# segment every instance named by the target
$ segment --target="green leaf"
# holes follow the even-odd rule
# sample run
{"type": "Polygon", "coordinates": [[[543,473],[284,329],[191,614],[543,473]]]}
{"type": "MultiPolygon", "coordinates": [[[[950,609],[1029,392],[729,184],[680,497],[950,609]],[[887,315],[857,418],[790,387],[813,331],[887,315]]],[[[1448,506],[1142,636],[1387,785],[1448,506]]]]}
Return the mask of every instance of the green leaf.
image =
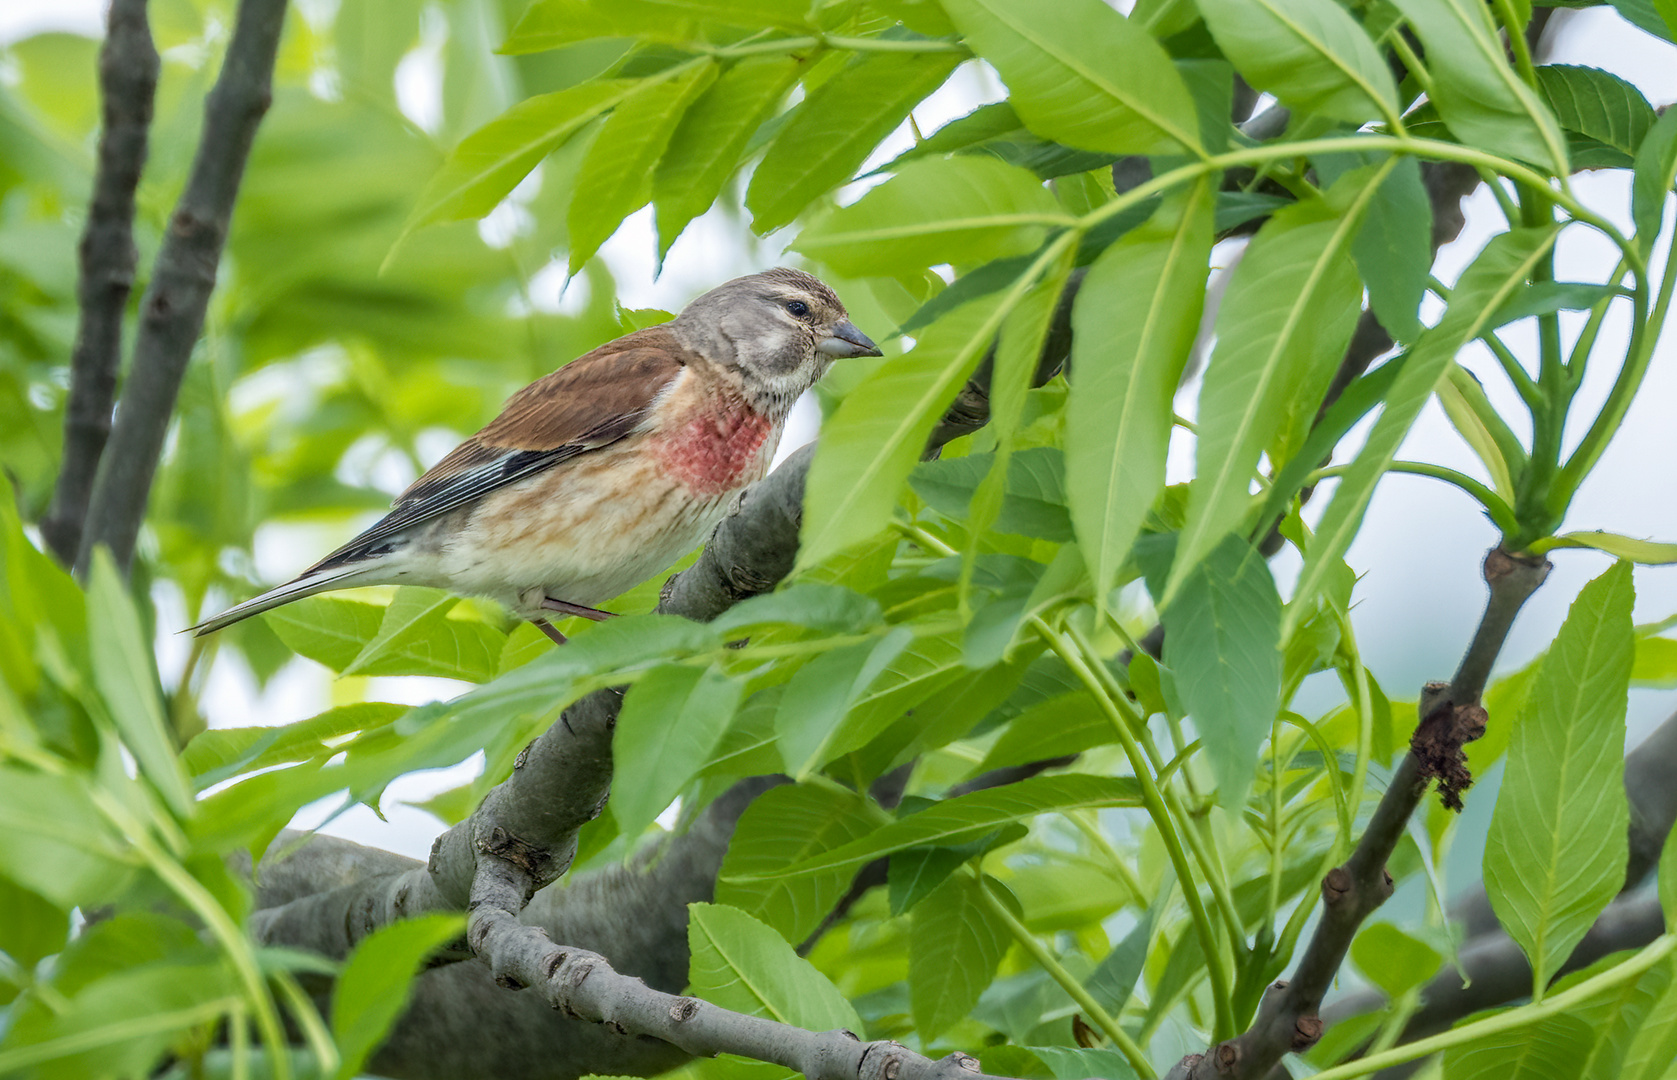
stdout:
{"type": "Polygon", "coordinates": [[[807,480],[798,561],[799,568],[810,566],[880,532],[888,525],[900,491],[935,424],[988,345],[1001,318],[992,303],[965,306],[929,327],[911,352],[885,365],[851,392],[825,422],[807,480]]]}
{"type": "Polygon", "coordinates": [[[1582,589],[1546,658],[1512,734],[1507,769],[1491,823],[1483,862],[1487,892],[1500,921],[1530,959],[1538,997],[1600,913],[1624,885],[1628,815],[1623,783],[1623,759],[1628,688],[1633,658],[1631,564],[1621,561],[1582,589]]]}
{"type": "Polygon", "coordinates": [[[624,836],[637,837],[707,763],[732,720],[741,700],[743,685],[713,667],[703,668],[687,665],[665,665],[650,670],[628,690],[613,735],[613,754],[617,779],[609,804],[624,836]]]}
{"type": "Polygon", "coordinates": [[[1165,665],[1174,672],[1178,691],[1201,736],[1223,807],[1232,808],[1243,805],[1261,743],[1269,734],[1279,702],[1281,679],[1280,631],[1281,601],[1265,560],[1239,536],[1228,536],[1185,580],[1173,604],[1164,611],[1165,665]]]}
{"type": "Polygon", "coordinates": [[[0,922],[0,950],[26,972],[31,971],[40,960],[61,951],[68,940],[71,923],[71,910],[53,903],[31,890],[22,887],[6,877],[0,877],[0,910],[7,914],[0,922]]]}
{"type": "Polygon", "coordinates": [[[724,1008],[816,1031],[842,1029],[860,1033],[865,1027],[853,1008],[824,975],[796,953],[774,930],[735,908],[719,904],[689,903],[690,986],[695,994],[724,1008]]]}
{"type": "Polygon", "coordinates": [[[1136,924],[1096,967],[1085,981],[1086,988],[1114,1015],[1118,1015],[1132,995],[1143,971],[1157,916],[1159,904],[1144,911],[1136,924]]]}
{"type": "Polygon", "coordinates": [[[402,57],[418,44],[422,3],[417,0],[347,0],[339,5],[333,22],[332,37],[337,69],[340,79],[359,93],[372,95],[388,105],[395,105],[395,71],[402,57]]]}
{"type": "Polygon", "coordinates": [[[587,152],[577,177],[567,222],[570,239],[569,272],[574,276],[627,216],[646,204],[653,195],[653,171],[664,154],[672,135],[690,105],[717,79],[717,63],[702,57],[645,81],[616,106],[587,152]]]}
{"type": "Polygon", "coordinates": [[[1117,1049],[1109,1047],[1071,1047],[1060,1045],[1030,1047],[1031,1052],[1047,1066],[1054,1080],[1081,1080],[1086,1077],[1101,1077],[1105,1080],[1138,1080],[1135,1070],[1117,1049]]]}
{"type": "Polygon", "coordinates": [[[1602,551],[1618,558],[1645,565],[1669,565],[1677,562],[1677,544],[1637,539],[1599,530],[1572,532],[1534,543],[1531,549],[1541,552],[1562,548],[1588,548],[1602,551]]]}
{"type": "Polygon", "coordinates": [[[982,896],[982,889],[999,887],[966,874],[953,875],[914,908],[908,943],[908,977],[915,1028],[928,1043],[968,1014],[995,977],[998,968],[1013,939],[1006,924],[982,896]]]}
{"type": "Polygon", "coordinates": [[[149,780],[180,820],[192,816],[195,802],[164,715],[149,641],[122,577],[106,549],[95,552],[87,596],[88,623],[94,680],[126,748],[133,754],[141,773],[149,780]]]}
{"type": "Polygon", "coordinates": [[[1560,125],[1566,130],[1587,136],[1632,156],[1636,154],[1645,136],[1658,120],[1654,110],[1636,87],[1615,75],[1598,68],[1572,65],[1545,65],[1537,68],[1538,85],[1560,125]]]}
{"type": "Polygon", "coordinates": [[[1376,922],[1365,926],[1352,943],[1350,951],[1352,960],[1363,974],[1395,1002],[1406,992],[1423,984],[1437,972],[1444,959],[1443,955],[1430,945],[1386,922],[1376,922]]]}
{"type": "Polygon", "coordinates": [[[596,687],[613,685],[613,674],[649,668],[665,660],[689,657],[722,647],[722,640],[710,627],[671,615],[629,615],[593,625],[573,636],[565,648],[548,650],[544,655],[457,699],[417,710],[409,722],[415,730],[434,720],[456,728],[505,723],[509,716],[550,714],[596,687]]]}
{"type": "Polygon", "coordinates": [[[863,837],[878,827],[880,815],[863,795],[833,786],[800,785],[776,787],[755,799],[739,821],[721,867],[716,890],[716,902],[731,905],[768,924],[790,942],[802,942],[812,933],[850,887],[851,875],[842,870],[794,878],[776,878],[775,871],[863,837]]]}
{"type": "Polygon", "coordinates": [[[58,1010],[23,1010],[0,1052],[0,1075],[63,1078],[152,1076],[166,1052],[192,1029],[215,1024],[241,1004],[232,974],[225,963],[183,963],[171,956],[166,961],[120,970],[90,980],[67,1002],[58,994],[58,1010]]]}
{"type": "Polygon", "coordinates": [[[842,725],[852,705],[915,638],[907,627],[897,627],[882,637],[836,648],[803,665],[786,686],[775,720],[777,739],[788,774],[800,780],[829,760],[862,744],[858,741],[840,738],[842,725]]]}
{"type": "Polygon", "coordinates": [[[1644,138],[1636,155],[1632,186],[1632,218],[1636,228],[1636,242],[1644,253],[1650,252],[1661,227],[1666,199],[1677,179],[1677,110],[1668,109],[1644,138]]]}
{"type": "Polygon", "coordinates": [[[359,1074],[363,1065],[405,1008],[413,980],[430,953],[465,933],[465,916],[439,913],[416,916],[384,926],[361,941],[346,962],[333,990],[331,1026],[342,1059],[335,1080],[349,1080],[359,1074]]]}
{"type": "Polygon", "coordinates": [[[296,653],[320,663],[334,671],[341,671],[353,663],[370,641],[377,637],[387,609],[375,604],[333,596],[312,596],[271,610],[263,616],[283,642],[296,653]]]}
{"type": "Polygon", "coordinates": [[[956,846],[978,840],[1005,825],[1041,813],[1140,805],[1139,787],[1133,777],[1110,778],[1079,774],[1034,777],[1017,783],[947,799],[934,806],[886,826],[864,838],[782,869],[777,876],[798,876],[854,868],[883,855],[912,848],[956,846]]]}
{"type": "MultiPolygon", "coordinates": [[[[1073,538],[1062,474],[1064,469],[1062,453],[1053,447],[1033,447],[1010,455],[1005,492],[993,527],[1004,532],[1062,543],[1073,538]]],[[[920,463],[908,478],[915,493],[932,508],[956,520],[965,520],[977,487],[991,470],[995,455],[991,453],[975,453],[958,458],[920,463]]]]}
{"type": "Polygon", "coordinates": [[[1385,398],[1386,404],[1361,452],[1341,479],[1316,530],[1283,625],[1283,637],[1289,636],[1294,625],[1311,606],[1315,595],[1339,563],[1359,528],[1376,484],[1394,459],[1397,448],[1425,404],[1445,376],[1458,350],[1479,336],[1495,311],[1520,288],[1555,242],[1557,230],[1550,228],[1516,230],[1493,238],[1460,277],[1445,315],[1416,342],[1385,398]]]}
{"type": "Polygon", "coordinates": [[[999,739],[990,747],[980,767],[980,771],[1050,759],[1116,741],[1117,736],[1104,712],[1083,692],[1079,691],[1050,698],[1026,709],[1010,723],[999,739]]]}
{"type": "MultiPolygon", "coordinates": [[[[1664,965],[1668,988],[1654,1003],[1625,1050],[1615,1076],[1616,1080],[1660,1080],[1666,1073],[1672,1061],[1677,1059],[1677,990],[1670,986],[1677,968],[1669,958],[1664,965]]],[[[1668,923],[1677,907],[1667,903],[1665,907],[1668,923]]],[[[1655,976],[1652,971],[1642,977],[1649,981],[1655,976]]]]}
{"type": "Polygon", "coordinates": [[[431,223],[479,218],[489,213],[538,163],[596,117],[617,105],[643,84],[639,79],[598,80],[563,90],[528,98],[462,140],[451,152],[424,190],[403,229],[403,237],[431,223]]]}
{"type": "Polygon", "coordinates": [[[1369,293],[1369,305],[1382,325],[1397,341],[1413,342],[1424,329],[1417,316],[1433,260],[1431,203],[1423,183],[1418,161],[1404,156],[1380,184],[1369,203],[1364,221],[1352,243],[1351,253],[1369,293]]]}
{"type": "Polygon", "coordinates": [[[1207,366],[1199,398],[1194,481],[1190,489],[1187,523],[1178,542],[1176,558],[1160,601],[1167,608],[1193,566],[1242,523],[1251,507],[1250,489],[1260,455],[1268,448],[1273,462],[1290,460],[1291,452],[1275,453],[1278,439],[1288,452],[1298,447],[1289,430],[1302,435],[1338,365],[1360,311],[1361,286],[1349,253],[1363,207],[1377,189],[1373,174],[1359,170],[1339,182],[1362,187],[1349,212],[1322,219],[1323,205],[1302,204],[1274,215],[1251,242],[1234,274],[1216,319],[1217,342],[1207,366]]]}
{"type": "Polygon", "coordinates": [[[1527,287],[1519,291],[1501,306],[1485,329],[1490,330],[1522,318],[1565,310],[1587,310],[1603,299],[1624,294],[1618,287],[1602,284],[1552,281],[1531,282],[1527,287]]]}
{"type": "Polygon", "coordinates": [[[1462,143],[1535,164],[1563,177],[1569,172],[1566,140],[1556,120],[1536,91],[1523,82],[1507,57],[1498,29],[1493,23],[1488,6],[1476,0],[1393,0],[1422,41],[1433,82],[1431,98],[1445,122],[1462,143]]]}
{"type": "Polygon", "coordinates": [[[752,228],[762,235],[788,224],[816,198],[849,180],[881,140],[893,131],[922,99],[943,83],[962,59],[958,53],[866,53],[810,93],[785,123],[754,171],[745,198],[753,217],[752,228]]]}
{"type": "Polygon", "coordinates": [[[1034,174],[987,157],[966,156],[909,163],[898,175],[873,189],[852,205],[836,209],[802,232],[792,247],[817,259],[844,274],[854,276],[910,274],[941,263],[970,264],[1034,251],[1042,244],[1050,225],[1066,225],[1072,221],[1034,174]]]}
{"type": "Polygon", "coordinates": [[[1010,102],[1030,129],[1043,137],[1073,147],[1116,154],[1178,153],[1200,147],[1198,121],[1192,98],[1164,48],[1144,30],[1097,0],[1068,0],[1046,5],[1027,0],[944,0],[944,8],[972,48],[999,71],[1010,92],[1010,102]]]}
{"type": "Polygon", "coordinates": [[[1595,1031],[1583,1021],[1572,1016],[1561,1014],[1546,1018],[1541,1023],[1495,1034],[1445,1051],[1443,1074],[1446,1080],[1576,1080],[1596,1037],[1595,1031]]]}
{"type": "Polygon", "coordinates": [[[488,682],[497,672],[507,636],[497,629],[475,619],[453,619],[446,617],[459,603],[458,598],[432,589],[400,588],[384,611],[376,633],[340,672],[345,675],[430,675],[476,682],[488,682]]]}
{"type": "Polygon", "coordinates": [[[1677,826],[1674,826],[1662,851],[1657,879],[1657,892],[1668,923],[1677,924],[1677,853],[1677,846],[1672,843],[1673,836],[1677,834],[1677,826]]]}
{"type": "Polygon", "coordinates": [[[613,0],[608,5],[588,0],[537,0],[526,9],[499,52],[515,55],[543,51],[598,38],[630,37],[675,43],[693,41],[696,36],[696,18],[654,0],[613,0]]]}
{"type": "Polygon", "coordinates": [[[209,729],[194,737],[182,754],[183,764],[199,790],[243,772],[335,753],[326,741],[389,724],[409,711],[410,706],[383,702],[358,702],[335,707],[307,719],[281,726],[209,729]]]}
{"type": "Polygon", "coordinates": [[[760,30],[767,25],[792,30],[803,29],[809,25],[807,16],[811,6],[805,0],[650,0],[656,6],[666,9],[671,17],[690,13],[707,23],[760,30]]]}
{"type": "Polygon", "coordinates": [[[1174,419],[1172,402],[1201,319],[1212,237],[1211,214],[1215,184],[1207,178],[1163,206],[1151,220],[1110,247],[1091,268],[1079,292],[1073,315],[1072,393],[1068,396],[1065,421],[1066,483],[1072,523],[1092,576],[1097,603],[1104,604],[1150,509],[1164,487],[1166,455],[1174,419]]]}
{"type": "Polygon", "coordinates": [[[1677,9],[1670,4],[1670,0],[1608,0],[1617,12],[1627,21],[1650,34],[1668,41],[1677,40],[1677,9]]]}
{"type": "MultiPolygon", "coordinates": [[[[1599,1033],[1585,1068],[1580,1073],[1580,1080],[1629,1080],[1623,1066],[1632,1048],[1661,999],[1666,996],[1672,981],[1673,970],[1669,962],[1650,969],[1637,978],[1624,982],[1601,997],[1582,1006],[1575,1014],[1599,1033]]],[[[1567,978],[1578,979],[1597,973],[1595,967],[1606,967],[1621,958],[1611,955],[1605,962],[1572,974],[1567,978]]]]}
{"type": "Polygon", "coordinates": [[[761,626],[788,625],[834,634],[864,633],[881,624],[882,613],[878,602],[851,589],[817,582],[801,581],[776,591],[749,598],[725,611],[709,624],[718,634],[728,634],[761,626]]]}
{"type": "Polygon", "coordinates": [[[746,58],[727,70],[686,110],[654,172],[652,198],[655,206],[661,256],[667,252],[690,221],[707,211],[732,175],[751,136],[769,119],[803,69],[803,62],[793,57],[762,56],[746,58]]]}
{"type": "Polygon", "coordinates": [[[1273,94],[1292,109],[1355,123],[1396,115],[1400,111],[1391,72],[1362,26],[1342,7],[1331,0],[1199,0],[1199,9],[1222,51],[1254,88],[1273,94]]]}
{"type": "Polygon", "coordinates": [[[131,877],[133,863],[137,861],[95,807],[87,781],[74,774],[56,776],[0,764],[0,875],[63,908],[99,906],[120,893],[131,877]]]}

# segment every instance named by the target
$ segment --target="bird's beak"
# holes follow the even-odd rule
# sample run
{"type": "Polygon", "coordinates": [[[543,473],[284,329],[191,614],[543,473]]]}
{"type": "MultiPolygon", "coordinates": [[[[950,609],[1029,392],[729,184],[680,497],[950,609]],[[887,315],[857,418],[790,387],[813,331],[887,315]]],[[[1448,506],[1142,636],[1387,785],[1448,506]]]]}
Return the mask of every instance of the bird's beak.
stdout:
{"type": "Polygon", "coordinates": [[[817,351],[825,355],[838,359],[866,356],[878,357],[883,355],[877,345],[848,320],[842,320],[833,327],[830,335],[819,342],[816,347],[817,351]]]}

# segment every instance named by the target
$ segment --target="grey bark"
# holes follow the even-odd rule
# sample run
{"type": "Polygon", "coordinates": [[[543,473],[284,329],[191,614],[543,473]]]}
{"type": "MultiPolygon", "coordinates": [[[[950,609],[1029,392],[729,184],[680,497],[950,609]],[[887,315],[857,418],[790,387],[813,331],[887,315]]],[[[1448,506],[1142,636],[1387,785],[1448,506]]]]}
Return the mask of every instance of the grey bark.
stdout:
{"type": "Polygon", "coordinates": [[[148,152],[148,135],[160,65],[147,20],[147,0],[112,0],[98,63],[102,117],[92,198],[78,250],[78,325],[70,362],[70,387],[65,412],[64,453],[51,507],[40,525],[42,536],[59,561],[68,566],[76,560],[98,466],[109,435],[121,358],[123,316],[134,281],[137,253],[133,238],[135,195],[148,152]]]}
{"type": "Polygon", "coordinates": [[[132,364],[108,445],[100,457],[76,559],[77,570],[84,575],[95,546],[107,545],[120,569],[128,569],[185,371],[202,328],[243,171],[261,118],[270,104],[272,75],[286,9],[286,0],[241,0],[221,71],[206,103],[204,128],[185,191],[174,209],[142,303],[132,364]]]}

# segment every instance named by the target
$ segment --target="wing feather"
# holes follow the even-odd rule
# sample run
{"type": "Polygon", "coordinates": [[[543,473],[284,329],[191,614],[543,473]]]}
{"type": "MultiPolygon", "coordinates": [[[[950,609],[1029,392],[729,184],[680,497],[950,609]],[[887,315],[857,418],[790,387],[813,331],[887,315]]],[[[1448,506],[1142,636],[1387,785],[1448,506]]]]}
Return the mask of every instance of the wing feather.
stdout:
{"type": "Polygon", "coordinates": [[[639,331],[597,348],[524,388],[510,398],[497,418],[442,459],[397,497],[391,513],[304,573],[311,573],[383,553],[378,550],[402,532],[474,501],[499,488],[625,438],[641,426],[660,397],[692,358],[665,325],[639,331]]]}

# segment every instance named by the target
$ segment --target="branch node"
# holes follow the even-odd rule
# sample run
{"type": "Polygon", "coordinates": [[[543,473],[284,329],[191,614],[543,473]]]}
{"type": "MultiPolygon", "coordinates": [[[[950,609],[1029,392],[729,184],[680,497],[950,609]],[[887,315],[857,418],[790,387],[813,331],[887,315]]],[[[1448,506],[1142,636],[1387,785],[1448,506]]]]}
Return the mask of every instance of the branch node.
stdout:
{"type": "Polygon", "coordinates": [[[544,880],[545,871],[551,859],[547,850],[515,836],[502,826],[497,825],[491,828],[487,837],[479,839],[477,846],[481,852],[508,862],[535,879],[544,880]]]}
{"type": "Polygon", "coordinates": [[[514,977],[507,974],[504,973],[495,975],[494,980],[497,985],[504,989],[515,991],[525,989],[525,984],[514,977]]]}
{"type": "Polygon", "coordinates": [[[1324,1021],[1316,1014],[1300,1016],[1295,1023],[1294,1033],[1291,1045],[1294,1052],[1302,1052],[1312,1047],[1321,1039],[1325,1026],[1324,1021]]]}
{"type": "Polygon", "coordinates": [[[964,1053],[954,1051],[949,1059],[956,1068],[967,1072],[978,1073],[982,1071],[980,1060],[964,1053]]]}
{"type": "Polygon", "coordinates": [[[1342,904],[1355,886],[1351,873],[1343,866],[1336,866],[1325,875],[1322,884],[1322,893],[1324,902],[1329,908],[1342,904]]]}
{"type": "Polygon", "coordinates": [[[544,975],[547,979],[551,980],[559,969],[566,961],[568,954],[563,951],[555,951],[544,963],[543,967],[544,975]]]}
{"type": "Polygon", "coordinates": [[[686,1023],[699,1011],[699,1002],[692,998],[683,997],[677,999],[670,1009],[669,1014],[672,1020],[677,1023],[686,1023]]]}

